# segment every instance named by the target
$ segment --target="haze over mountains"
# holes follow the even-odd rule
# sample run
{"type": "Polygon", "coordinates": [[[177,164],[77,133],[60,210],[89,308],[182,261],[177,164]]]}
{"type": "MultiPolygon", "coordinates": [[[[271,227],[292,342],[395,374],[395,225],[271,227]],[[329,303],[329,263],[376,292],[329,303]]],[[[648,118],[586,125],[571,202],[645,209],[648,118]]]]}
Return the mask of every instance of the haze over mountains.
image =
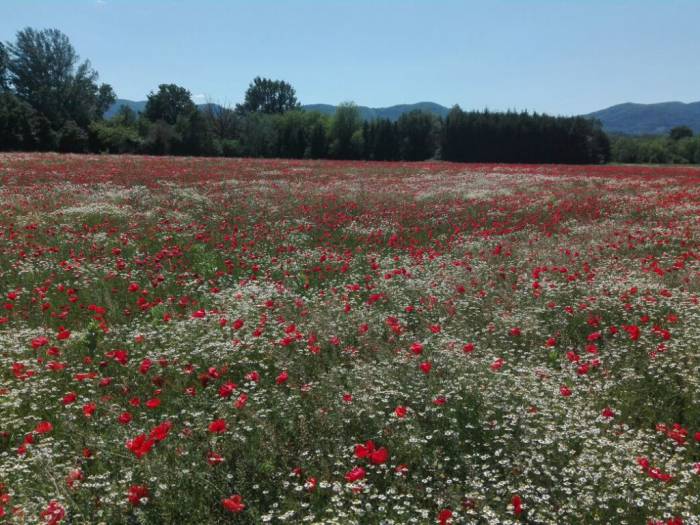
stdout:
{"type": "MultiPolygon", "coordinates": [[[[676,126],[685,125],[691,128],[696,133],[700,133],[700,101],[691,103],[669,102],[649,104],[623,103],[590,113],[584,116],[600,119],[606,132],[634,135],[658,135],[667,134],[669,130],[676,126]]],[[[449,112],[449,108],[433,102],[419,102],[412,104],[403,104],[382,108],[374,108],[363,106],[358,107],[363,119],[370,120],[377,118],[396,120],[404,113],[419,109],[443,117],[449,112]]],[[[105,117],[110,118],[115,115],[123,104],[138,113],[144,110],[147,101],[135,101],[119,98],[105,113],[105,117]]],[[[324,114],[331,115],[335,113],[336,106],[325,104],[311,104],[301,106],[308,111],[318,111],[324,114]]]]}

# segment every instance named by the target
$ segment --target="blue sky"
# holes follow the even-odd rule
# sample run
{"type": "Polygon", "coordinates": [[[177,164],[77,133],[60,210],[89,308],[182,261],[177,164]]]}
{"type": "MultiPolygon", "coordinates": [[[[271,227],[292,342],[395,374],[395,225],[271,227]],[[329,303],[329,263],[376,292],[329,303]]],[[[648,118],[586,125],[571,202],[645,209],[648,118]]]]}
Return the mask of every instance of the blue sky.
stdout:
{"type": "Polygon", "coordinates": [[[465,109],[524,109],[557,114],[584,113],[626,101],[647,103],[673,100],[700,101],[700,39],[698,35],[700,1],[544,0],[433,1],[390,0],[318,1],[112,0],[0,0],[0,41],[12,40],[17,30],[27,26],[39,28],[55,27],[66,33],[82,58],[89,58],[104,82],[111,83],[120,98],[142,99],[159,84],[172,82],[187,87],[199,102],[205,98],[232,104],[240,101],[249,82],[257,75],[284,79],[293,84],[302,103],[336,103],[349,100],[372,107],[429,100],[448,106],[458,103],[465,109]]]}

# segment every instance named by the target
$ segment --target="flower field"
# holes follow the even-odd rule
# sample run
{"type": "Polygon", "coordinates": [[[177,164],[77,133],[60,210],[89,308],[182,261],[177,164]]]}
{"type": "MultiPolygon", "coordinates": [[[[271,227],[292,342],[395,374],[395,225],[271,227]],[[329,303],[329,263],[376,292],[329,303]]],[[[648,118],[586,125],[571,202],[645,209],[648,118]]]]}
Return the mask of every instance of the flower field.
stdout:
{"type": "Polygon", "coordinates": [[[684,168],[480,165],[0,154],[0,523],[109,524],[307,523],[312,524],[700,524],[700,169],[684,168]]]}

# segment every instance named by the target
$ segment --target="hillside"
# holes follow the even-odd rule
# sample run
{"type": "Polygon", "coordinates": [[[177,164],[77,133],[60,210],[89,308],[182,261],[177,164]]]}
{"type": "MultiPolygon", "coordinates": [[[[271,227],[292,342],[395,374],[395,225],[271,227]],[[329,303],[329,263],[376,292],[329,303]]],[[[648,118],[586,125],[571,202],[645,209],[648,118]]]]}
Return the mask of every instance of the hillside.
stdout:
{"type": "MultiPolygon", "coordinates": [[[[412,104],[403,104],[380,108],[374,108],[363,106],[358,106],[361,115],[364,120],[372,120],[378,118],[388,119],[393,121],[398,119],[402,114],[416,110],[432,113],[436,115],[445,117],[450,109],[434,102],[419,102],[412,104]]],[[[333,115],[336,110],[336,106],[325,104],[312,104],[301,106],[308,111],[317,111],[324,114],[333,115]]]]}
{"type": "MultiPolygon", "coordinates": [[[[450,109],[435,103],[429,102],[420,102],[413,104],[406,104],[396,105],[384,108],[372,108],[364,106],[358,106],[363,120],[372,120],[376,118],[386,118],[392,120],[397,120],[402,114],[415,110],[421,110],[445,117],[450,109]]],[[[113,105],[109,108],[105,114],[105,118],[112,118],[118,111],[121,106],[127,106],[137,112],[143,111],[147,101],[135,101],[124,99],[117,99],[113,105]]],[[[333,115],[336,110],[336,106],[325,104],[311,104],[302,106],[306,111],[316,111],[328,115],[333,115]]]]}
{"type": "Polygon", "coordinates": [[[587,116],[599,119],[607,132],[635,135],[643,135],[666,134],[671,128],[681,125],[687,125],[697,133],[700,133],[700,102],[689,103],[675,102],[666,102],[664,103],[646,104],[626,103],[617,105],[591,113],[587,116]]]}

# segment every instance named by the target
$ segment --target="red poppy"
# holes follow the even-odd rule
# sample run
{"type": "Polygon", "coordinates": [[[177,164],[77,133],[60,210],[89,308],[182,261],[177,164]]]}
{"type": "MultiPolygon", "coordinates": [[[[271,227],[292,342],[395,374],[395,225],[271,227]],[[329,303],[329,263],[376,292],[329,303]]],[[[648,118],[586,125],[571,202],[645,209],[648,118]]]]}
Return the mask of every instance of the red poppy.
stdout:
{"type": "Polygon", "coordinates": [[[224,462],[224,457],[219,454],[213,451],[209,451],[207,455],[207,461],[209,465],[214,466],[224,462]]]}
{"type": "Polygon", "coordinates": [[[360,480],[365,478],[367,472],[363,468],[358,466],[349,471],[345,474],[345,478],[349,483],[353,483],[360,480]]]}
{"type": "Polygon", "coordinates": [[[389,457],[389,451],[384,447],[375,450],[370,453],[369,458],[371,463],[377,465],[386,463],[389,457]]]}
{"type": "Polygon", "coordinates": [[[172,427],[172,422],[166,421],[153,428],[149,436],[152,439],[156,441],[161,441],[165,439],[170,431],[172,427]]]}
{"type": "Polygon", "coordinates": [[[138,506],[142,503],[142,499],[148,498],[149,494],[149,490],[147,487],[140,485],[132,485],[129,489],[127,494],[127,498],[129,503],[134,506],[138,506]]]}
{"type": "Polygon", "coordinates": [[[513,511],[517,518],[522,512],[522,501],[520,496],[515,494],[512,498],[511,503],[513,506],[513,511]]]}
{"type": "Polygon", "coordinates": [[[126,447],[138,457],[136,458],[140,458],[144,455],[149,452],[155,443],[155,440],[151,438],[147,438],[146,434],[141,434],[133,439],[126,442],[126,447]]]}
{"type": "Polygon", "coordinates": [[[440,525],[446,525],[451,522],[451,519],[453,515],[452,509],[446,508],[440,511],[438,515],[438,521],[440,525]]]}
{"type": "Polygon", "coordinates": [[[216,419],[210,423],[208,428],[209,432],[214,433],[224,433],[227,429],[227,422],[223,419],[216,419]]]}
{"type": "Polygon", "coordinates": [[[50,422],[46,421],[42,421],[37,424],[37,425],[35,429],[35,432],[42,434],[50,432],[53,430],[53,426],[50,422]]]}
{"type": "Polygon", "coordinates": [[[231,512],[235,513],[239,513],[243,511],[246,506],[243,502],[242,497],[237,494],[222,500],[222,504],[225,509],[231,512]]]}
{"type": "Polygon", "coordinates": [[[118,422],[123,425],[125,425],[131,422],[133,418],[133,416],[128,412],[122,412],[118,417],[118,422]]]}

